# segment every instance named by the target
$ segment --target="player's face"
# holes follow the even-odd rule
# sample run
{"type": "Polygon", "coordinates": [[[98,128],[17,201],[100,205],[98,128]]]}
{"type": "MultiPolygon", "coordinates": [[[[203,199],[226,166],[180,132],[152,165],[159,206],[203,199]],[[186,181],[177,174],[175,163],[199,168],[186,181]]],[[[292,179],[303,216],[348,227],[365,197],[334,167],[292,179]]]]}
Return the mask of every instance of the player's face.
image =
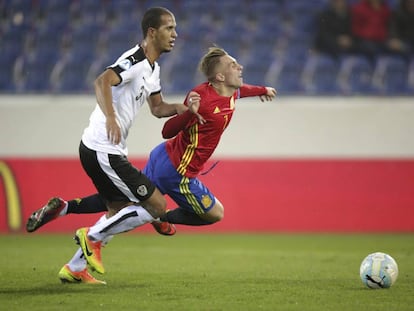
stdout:
{"type": "Polygon", "coordinates": [[[232,87],[237,89],[238,88],[243,84],[242,73],[243,66],[238,63],[235,58],[234,58],[229,55],[226,55],[222,57],[221,62],[223,64],[223,68],[224,82],[227,86],[232,87]]]}
{"type": "Polygon", "coordinates": [[[161,26],[157,29],[156,34],[156,45],[160,52],[162,53],[166,52],[170,52],[174,47],[176,38],[177,38],[176,25],[175,17],[173,15],[165,14],[161,16],[161,26]]]}

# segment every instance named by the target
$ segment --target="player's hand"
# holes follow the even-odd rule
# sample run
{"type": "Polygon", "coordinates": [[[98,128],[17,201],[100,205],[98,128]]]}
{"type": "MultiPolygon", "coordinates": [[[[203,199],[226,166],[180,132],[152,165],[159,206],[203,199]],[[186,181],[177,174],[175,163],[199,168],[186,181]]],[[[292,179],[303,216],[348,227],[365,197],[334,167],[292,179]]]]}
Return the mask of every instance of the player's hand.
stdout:
{"type": "Polygon", "coordinates": [[[198,111],[201,98],[199,94],[196,92],[192,91],[188,94],[187,99],[187,106],[193,113],[198,111]]]}
{"type": "Polygon", "coordinates": [[[277,92],[273,87],[266,87],[266,91],[267,91],[265,95],[261,95],[260,98],[260,99],[262,102],[266,101],[270,101],[276,96],[277,92]]]}
{"type": "Polygon", "coordinates": [[[207,122],[206,121],[198,112],[200,106],[201,100],[201,98],[199,94],[195,92],[191,91],[187,97],[187,104],[189,111],[196,115],[200,124],[204,124],[207,122]]]}
{"type": "Polygon", "coordinates": [[[116,145],[120,143],[121,139],[121,129],[119,124],[115,117],[110,117],[106,119],[106,123],[107,137],[110,142],[116,145]]]}

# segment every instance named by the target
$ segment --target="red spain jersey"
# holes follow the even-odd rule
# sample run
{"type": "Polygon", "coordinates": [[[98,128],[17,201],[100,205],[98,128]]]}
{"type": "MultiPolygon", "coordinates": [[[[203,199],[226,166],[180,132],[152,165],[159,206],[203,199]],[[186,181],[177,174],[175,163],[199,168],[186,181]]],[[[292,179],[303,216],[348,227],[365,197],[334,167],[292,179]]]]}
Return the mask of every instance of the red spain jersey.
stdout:
{"type": "Polygon", "coordinates": [[[198,93],[201,98],[200,106],[198,113],[206,120],[206,124],[200,124],[196,116],[189,111],[182,115],[176,116],[168,121],[165,125],[163,131],[164,138],[173,136],[179,125],[181,130],[178,134],[166,142],[166,149],[170,159],[177,170],[181,175],[191,178],[197,176],[203,168],[206,161],[211,157],[219,142],[222,134],[229,124],[235,109],[235,99],[244,97],[266,95],[266,88],[261,86],[254,86],[245,84],[230,97],[220,96],[210,83],[206,82],[199,85],[192,90],[198,93]],[[173,132],[168,126],[172,124],[175,123],[173,132]]]}

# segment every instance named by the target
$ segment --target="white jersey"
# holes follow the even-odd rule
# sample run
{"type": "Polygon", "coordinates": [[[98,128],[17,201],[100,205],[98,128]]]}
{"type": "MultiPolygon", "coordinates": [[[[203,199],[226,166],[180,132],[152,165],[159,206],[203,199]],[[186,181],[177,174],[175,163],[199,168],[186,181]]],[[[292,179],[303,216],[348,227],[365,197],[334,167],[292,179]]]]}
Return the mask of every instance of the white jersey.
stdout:
{"type": "Polygon", "coordinates": [[[133,48],[123,53],[114,64],[108,67],[119,75],[121,82],[117,85],[112,87],[113,104],[118,122],[121,128],[121,142],[116,146],[107,139],[106,118],[98,104],[96,106],[90,117],[88,126],[84,131],[82,138],[83,143],[89,148],[93,150],[112,154],[127,155],[128,151],[126,141],[130,129],[140,109],[150,95],[161,91],[160,78],[160,68],[157,62],[152,66],[146,57],[142,48],[138,45],[133,48]]]}

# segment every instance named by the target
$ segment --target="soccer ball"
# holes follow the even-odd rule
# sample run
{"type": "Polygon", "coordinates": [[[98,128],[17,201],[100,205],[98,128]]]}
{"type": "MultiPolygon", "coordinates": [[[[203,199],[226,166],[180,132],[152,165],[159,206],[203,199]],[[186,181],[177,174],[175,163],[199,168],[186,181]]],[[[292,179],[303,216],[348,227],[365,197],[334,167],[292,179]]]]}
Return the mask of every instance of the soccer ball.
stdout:
{"type": "Polygon", "coordinates": [[[394,284],[397,279],[398,275],[398,267],[396,261],[389,255],[385,253],[380,252],[376,252],[368,255],[362,262],[360,268],[360,277],[364,285],[372,289],[389,288],[394,284]]]}

